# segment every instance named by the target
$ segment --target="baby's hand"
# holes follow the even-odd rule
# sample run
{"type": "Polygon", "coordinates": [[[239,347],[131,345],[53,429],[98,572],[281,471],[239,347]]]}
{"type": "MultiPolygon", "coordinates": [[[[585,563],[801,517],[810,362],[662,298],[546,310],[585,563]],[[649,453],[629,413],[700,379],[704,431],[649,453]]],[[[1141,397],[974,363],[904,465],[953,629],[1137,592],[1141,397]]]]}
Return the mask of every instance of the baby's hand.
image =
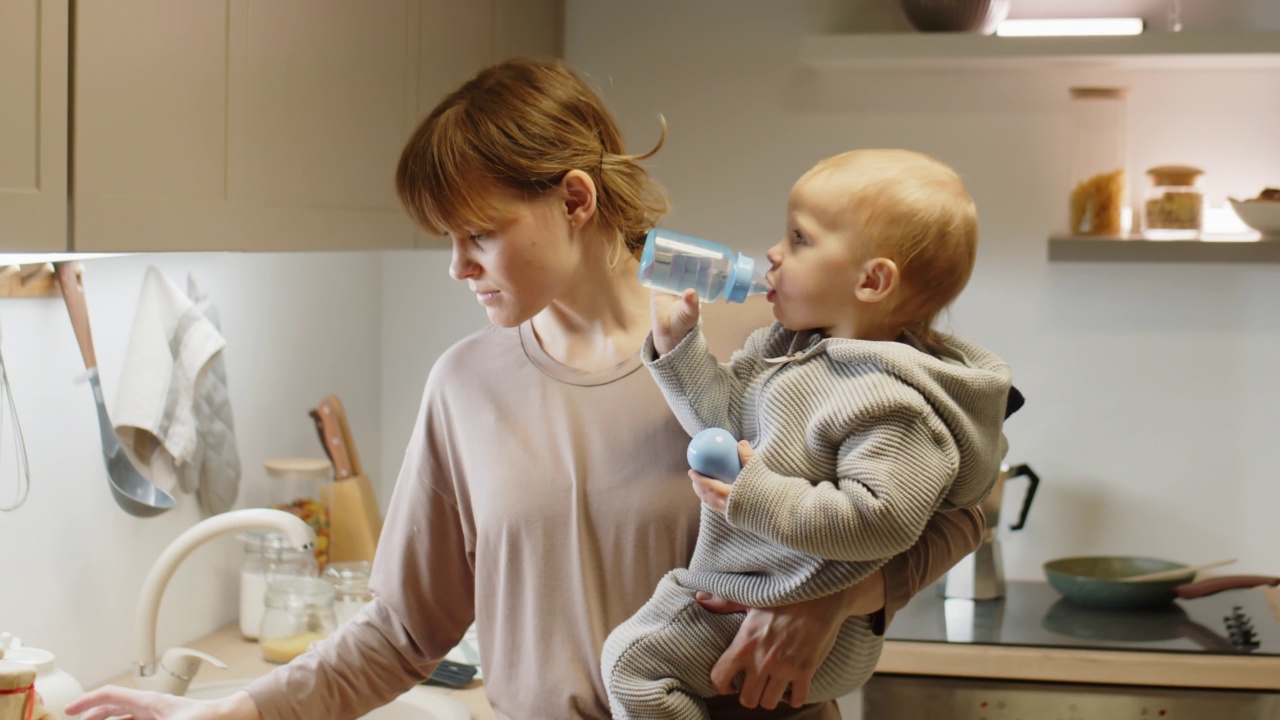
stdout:
{"type": "MultiPolygon", "coordinates": [[[[729,496],[732,490],[732,485],[704,475],[692,469],[688,473],[692,481],[694,491],[705,505],[722,514],[727,514],[727,505],[729,496]]],[[[754,457],[755,453],[749,442],[745,440],[739,440],[737,447],[740,461],[743,468],[754,457]]]]}
{"type": "Polygon", "coordinates": [[[651,317],[655,350],[660,357],[670,351],[696,327],[699,317],[700,309],[696,291],[689,289],[679,296],[660,291],[653,291],[651,297],[651,317]]]}

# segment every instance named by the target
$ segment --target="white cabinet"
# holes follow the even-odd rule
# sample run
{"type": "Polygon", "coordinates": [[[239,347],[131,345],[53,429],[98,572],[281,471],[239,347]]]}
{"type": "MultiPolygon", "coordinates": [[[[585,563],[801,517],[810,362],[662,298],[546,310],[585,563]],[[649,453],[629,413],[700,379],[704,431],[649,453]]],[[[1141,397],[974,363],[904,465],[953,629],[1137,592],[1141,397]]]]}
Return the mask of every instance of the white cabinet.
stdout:
{"type": "Polygon", "coordinates": [[[68,0],[0,0],[0,251],[63,251],[67,244],[67,158],[68,0]]]}
{"type": "Polygon", "coordinates": [[[401,148],[420,119],[444,93],[493,60],[509,54],[553,54],[558,46],[560,0],[185,0],[116,0],[78,3],[76,29],[74,248],[81,251],[164,250],[318,250],[400,248],[437,242],[415,232],[394,195],[394,172],[401,148]]]}

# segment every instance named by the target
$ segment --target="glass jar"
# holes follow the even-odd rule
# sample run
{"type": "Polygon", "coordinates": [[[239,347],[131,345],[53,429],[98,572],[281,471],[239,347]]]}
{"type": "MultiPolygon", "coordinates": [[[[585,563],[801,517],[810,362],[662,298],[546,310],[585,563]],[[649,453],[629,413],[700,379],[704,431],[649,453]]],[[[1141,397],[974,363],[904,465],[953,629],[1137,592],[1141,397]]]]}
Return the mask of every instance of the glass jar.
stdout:
{"type": "Polygon", "coordinates": [[[268,531],[256,530],[242,533],[238,536],[244,544],[245,553],[240,576],[240,630],[245,639],[256,639],[261,625],[268,582],[278,576],[317,577],[318,569],[314,554],[310,551],[295,549],[283,534],[268,531]]]}
{"type": "Polygon", "coordinates": [[[316,562],[321,569],[327,564],[330,544],[330,511],[325,502],[330,493],[324,491],[326,485],[333,481],[333,466],[328,460],[313,458],[283,458],[268,460],[264,463],[269,479],[269,507],[290,512],[308,523],[316,533],[315,554],[316,562]]]}
{"type": "Polygon", "coordinates": [[[337,627],[334,605],[334,587],[321,578],[280,576],[268,582],[259,637],[263,659],[273,663],[287,663],[307,650],[312,643],[325,637],[337,627]]]}
{"type": "Polygon", "coordinates": [[[1151,183],[1146,190],[1143,207],[1143,236],[1150,239],[1165,240],[1184,240],[1197,239],[1202,229],[1204,195],[1198,184],[1203,171],[1191,166],[1167,165],[1150,168],[1147,173],[1151,183]]]}
{"type": "Polygon", "coordinates": [[[347,621],[373,599],[368,585],[372,568],[369,561],[330,562],[322,576],[333,585],[335,592],[335,611],[337,619],[340,624],[347,621]]]}
{"type": "Polygon", "coordinates": [[[1125,210],[1127,203],[1127,88],[1071,87],[1073,138],[1073,185],[1069,204],[1070,232],[1075,235],[1122,236],[1129,232],[1125,210]]]}

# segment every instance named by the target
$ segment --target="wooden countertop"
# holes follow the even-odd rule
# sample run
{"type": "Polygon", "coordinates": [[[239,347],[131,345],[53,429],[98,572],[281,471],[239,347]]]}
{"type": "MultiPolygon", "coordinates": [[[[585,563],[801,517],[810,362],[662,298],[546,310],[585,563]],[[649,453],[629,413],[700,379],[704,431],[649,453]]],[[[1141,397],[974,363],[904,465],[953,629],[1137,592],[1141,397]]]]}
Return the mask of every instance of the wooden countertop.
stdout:
{"type": "MultiPolygon", "coordinates": [[[[1280,656],[1239,656],[1193,653],[1140,652],[899,641],[887,641],[878,666],[877,673],[1175,687],[1228,688],[1280,691],[1280,656]]],[[[232,624],[187,645],[210,654],[229,664],[228,671],[204,663],[193,684],[255,678],[278,666],[263,661],[258,643],[242,639],[237,624],[232,624]]],[[[469,709],[475,720],[497,720],[494,712],[485,699],[482,682],[476,679],[463,689],[430,688],[456,699],[469,709]]],[[[1277,619],[1280,623],[1280,589],[1263,589],[1277,619]]],[[[132,677],[126,673],[105,683],[133,686],[132,677]]]]}

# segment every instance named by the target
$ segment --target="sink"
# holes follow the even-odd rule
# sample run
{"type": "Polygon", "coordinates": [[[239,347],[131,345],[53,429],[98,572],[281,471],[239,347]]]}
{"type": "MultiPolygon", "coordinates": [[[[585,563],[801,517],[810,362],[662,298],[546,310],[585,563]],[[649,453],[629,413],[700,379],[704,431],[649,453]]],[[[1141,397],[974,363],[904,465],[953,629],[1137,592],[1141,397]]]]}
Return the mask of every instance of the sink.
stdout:
{"type": "MultiPolygon", "coordinates": [[[[387,705],[377,709],[361,717],[371,720],[471,720],[472,716],[465,706],[437,690],[422,686],[416,686],[387,705]]],[[[192,685],[185,694],[188,698],[211,699],[225,696],[247,687],[249,680],[230,680],[228,681],[192,685]]]]}

